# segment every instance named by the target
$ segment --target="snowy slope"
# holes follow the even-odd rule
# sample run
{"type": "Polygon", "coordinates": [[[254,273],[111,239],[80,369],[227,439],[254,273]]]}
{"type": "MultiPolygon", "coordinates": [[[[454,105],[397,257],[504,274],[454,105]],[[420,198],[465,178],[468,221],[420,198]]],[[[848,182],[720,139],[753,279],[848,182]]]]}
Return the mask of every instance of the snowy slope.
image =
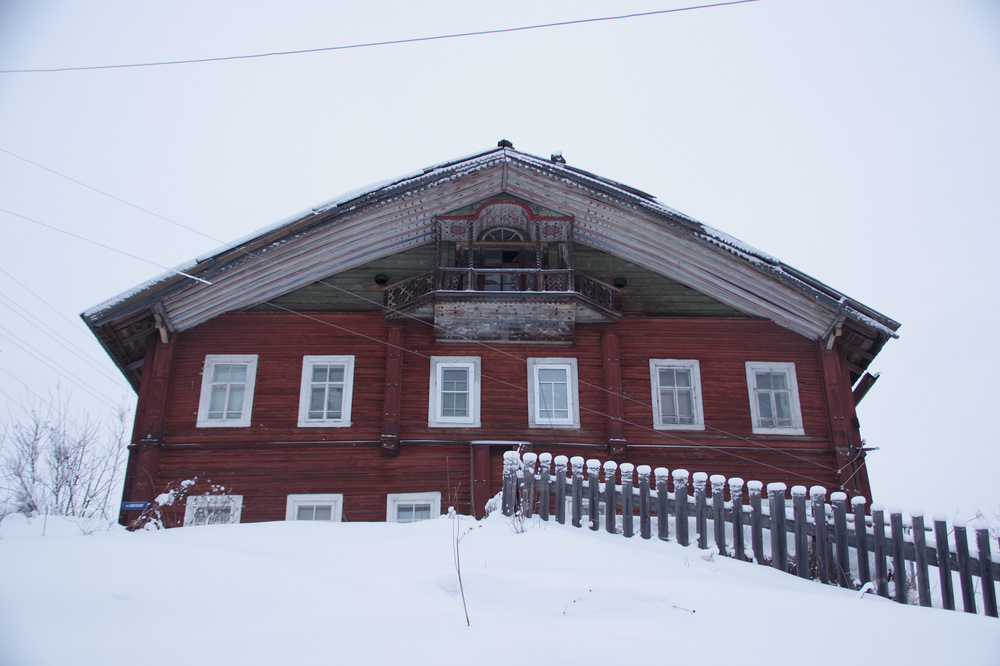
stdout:
{"type": "Polygon", "coordinates": [[[459,522],[461,566],[471,625],[466,627],[453,557],[454,518],[413,524],[288,522],[188,528],[130,534],[118,528],[83,536],[73,524],[49,517],[48,525],[11,516],[0,527],[0,664],[11,666],[74,664],[109,666],[177,664],[462,664],[509,666],[514,663],[629,663],[656,658],[656,663],[794,663],[823,664],[950,663],[968,665],[1000,663],[1000,623],[996,619],[906,606],[798,579],[762,567],[709,556],[704,550],[535,522],[519,534],[499,515],[478,523],[464,516],[459,522]]]}

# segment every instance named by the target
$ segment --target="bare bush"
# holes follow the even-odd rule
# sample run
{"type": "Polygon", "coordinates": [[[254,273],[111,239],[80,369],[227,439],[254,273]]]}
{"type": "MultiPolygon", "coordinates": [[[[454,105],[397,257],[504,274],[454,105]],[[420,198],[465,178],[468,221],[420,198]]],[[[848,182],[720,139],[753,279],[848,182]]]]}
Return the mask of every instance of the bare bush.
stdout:
{"type": "Polygon", "coordinates": [[[109,519],[117,513],[117,506],[111,506],[120,488],[124,469],[129,410],[122,406],[105,422],[96,421],[87,416],[71,418],[66,401],[58,400],[51,403],[34,403],[25,408],[25,415],[17,417],[8,414],[8,422],[0,433],[0,472],[3,488],[0,492],[0,518],[14,512],[32,516],[45,512],[73,517],[109,519]]]}

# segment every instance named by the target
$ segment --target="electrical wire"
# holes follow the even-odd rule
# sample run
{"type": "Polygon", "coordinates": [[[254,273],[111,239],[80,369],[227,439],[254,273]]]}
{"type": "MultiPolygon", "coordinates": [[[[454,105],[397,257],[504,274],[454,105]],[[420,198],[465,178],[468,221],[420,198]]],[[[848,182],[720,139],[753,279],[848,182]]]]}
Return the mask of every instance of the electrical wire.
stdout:
{"type": "Polygon", "coordinates": [[[389,46],[521,32],[601,22],[619,21],[661,15],[731,6],[752,3],[761,0],[730,0],[732,1],[620,15],[562,21],[524,26],[445,34],[439,35],[305,49],[203,58],[88,66],[72,66],[52,68],[16,69],[0,70],[0,74],[48,73],[156,67],[266,58],[389,46]]]}

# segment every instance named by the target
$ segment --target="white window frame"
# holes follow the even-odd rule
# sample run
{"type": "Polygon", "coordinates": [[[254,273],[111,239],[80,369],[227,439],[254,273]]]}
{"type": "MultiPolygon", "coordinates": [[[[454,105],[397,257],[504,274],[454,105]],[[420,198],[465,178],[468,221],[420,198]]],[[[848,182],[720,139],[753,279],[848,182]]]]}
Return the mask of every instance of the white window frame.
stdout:
{"type": "Polygon", "coordinates": [[[298,427],[348,427],[352,426],[351,419],[354,366],[355,357],[351,355],[305,355],[303,359],[303,367],[300,388],[300,397],[298,417],[298,427]],[[344,373],[341,412],[341,417],[334,419],[309,419],[309,413],[313,367],[317,365],[343,365],[344,373]]]}
{"type": "Polygon", "coordinates": [[[398,508],[399,504],[422,503],[430,504],[430,520],[439,517],[441,512],[441,492],[421,492],[419,493],[393,493],[387,495],[386,521],[390,523],[394,523],[398,522],[397,517],[398,508]]]}
{"type": "Polygon", "coordinates": [[[331,517],[330,522],[342,522],[343,494],[292,494],[287,496],[286,503],[286,521],[297,521],[297,516],[299,505],[331,505],[331,517]]]}
{"type": "Polygon", "coordinates": [[[428,427],[481,427],[480,417],[481,363],[480,357],[467,356],[432,356],[431,363],[428,409],[428,427]],[[443,384],[443,370],[459,367],[469,370],[469,394],[468,415],[463,417],[449,416],[444,416],[440,414],[442,406],[441,396],[443,384]]]}
{"type": "Polygon", "coordinates": [[[698,360],[672,359],[649,359],[653,417],[653,428],[659,430],[705,430],[700,379],[700,365],[698,360]],[[659,371],[664,369],[687,370],[691,373],[692,407],[693,422],[688,424],[672,424],[663,422],[662,399],[662,394],[659,382],[659,371]]]}
{"type": "Polygon", "coordinates": [[[536,358],[532,357],[527,359],[528,405],[529,428],[580,428],[577,358],[536,358]],[[540,395],[539,374],[540,369],[566,369],[568,383],[567,398],[568,416],[564,418],[546,418],[541,415],[542,400],[540,395]]]}
{"type": "Polygon", "coordinates": [[[243,499],[243,495],[191,495],[186,498],[186,503],[184,519],[184,526],[206,525],[213,524],[240,524],[243,499]],[[230,509],[230,517],[227,523],[210,523],[196,522],[198,510],[204,508],[214,508],[228,505],[230,509]]]}
{"type": "Polygon", "coordinates": [[[255,381],[258,359],[258,355],[206,355],[204,366],[196,427],[249,427],[251,423],[255,381]],[[212,379],[215,366],[223,364],[243,364],[247,366],[247,372],[244,397],[240,419],[215,419],[209,418],[209,409],[213,384],[212,379]]]}
{"type": "Polygon", "coordinates": [[[805,435],[804,430],[795,368],[795,364],[790,362],[754,362],[748,361],[745,365],[752,423],[752,431],[756,434],[805,435]],[[785,373],[788,386],[792,424],[788,426],[761,426],[761,417],[757,395],[756,372],[785,373]]]}

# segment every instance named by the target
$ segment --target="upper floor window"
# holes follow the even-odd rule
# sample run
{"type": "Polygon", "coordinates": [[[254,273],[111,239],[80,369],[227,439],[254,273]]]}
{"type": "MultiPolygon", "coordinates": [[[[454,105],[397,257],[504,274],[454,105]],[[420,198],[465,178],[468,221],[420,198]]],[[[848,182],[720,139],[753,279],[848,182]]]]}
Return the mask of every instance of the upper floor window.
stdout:
{"type": "Polygon", "coordinates": [[[699,362],[695,360],[651,359],[650,364],[654,428],[659,429],[675,429],[704,430],[704,421],[701,395],[699,362]]]}
{"type": "Polygon", "coordinates": [[[528,382],[529,427],[580,427],[577,379],[577,363],[575,358],[527,358],[528,382]]]}
{"type": "Polygon", "coordinates": [[[301,427],[347,427],[351,425],[351,414],[354,356],[304,356],[300,396],[298,424],[301,427]]]}
{"type": "Polygon", "coordinates": [[[428,425],[432,427],[480,427],[480,388],[481,374],[479,357],[456,357],[434,356],[431,360],[428,425]]]}
{"type": "Polygon", "coordinates": [[[761,434],[776,434],[799,435],[804,434],[794,363],[746,362],[746,368],[753,432],[761,434]]]}
{"type": "Polygon", "coordinates": [[[257,360],[257,355],[207,355],[205,361],[197,422],[197,427],[246,427],[250,425],[257,360]]]}

